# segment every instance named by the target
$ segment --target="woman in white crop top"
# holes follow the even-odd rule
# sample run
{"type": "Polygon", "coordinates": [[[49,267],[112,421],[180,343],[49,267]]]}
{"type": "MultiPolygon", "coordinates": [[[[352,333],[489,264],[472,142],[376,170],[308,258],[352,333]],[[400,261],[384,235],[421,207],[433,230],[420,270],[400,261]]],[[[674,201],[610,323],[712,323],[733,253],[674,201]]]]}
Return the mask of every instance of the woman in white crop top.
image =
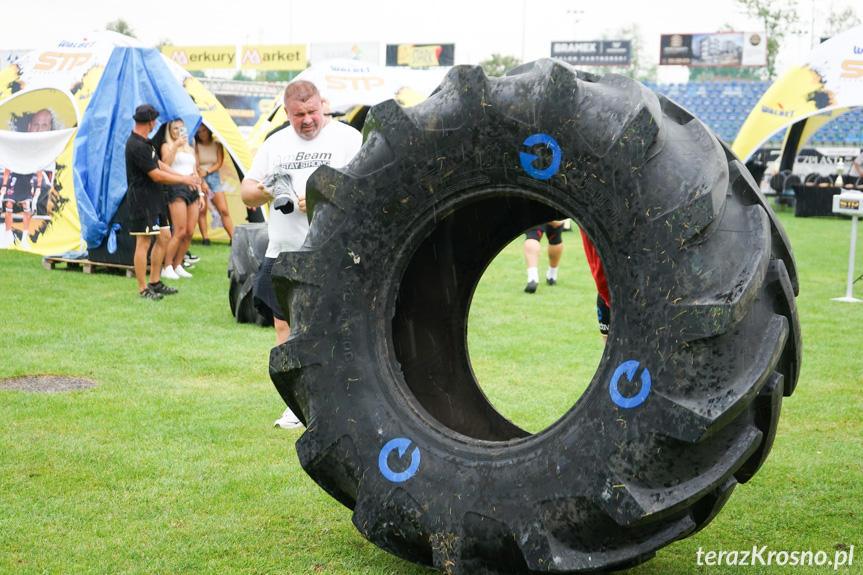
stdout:
{"type": "MultiPolygon", "coordinates": [[[[169,279],[192,278],[191,274],[184,269],[183,260],[190,244],[200,211],[204,204],[204,195],[200,186],[192,188],[184,185],[165,185],[166,200],[173,229],[173,235],[167,247],[165,257],[165,266],[161,276],[169,279]]],[[[189,139],[184,122],[178,119],[170,122],[165,135],[165,141],[161,146],[162,161],[169,165],[180,174],[196,173],[198,169],[196,152],[189,144],[189,139]]]]}

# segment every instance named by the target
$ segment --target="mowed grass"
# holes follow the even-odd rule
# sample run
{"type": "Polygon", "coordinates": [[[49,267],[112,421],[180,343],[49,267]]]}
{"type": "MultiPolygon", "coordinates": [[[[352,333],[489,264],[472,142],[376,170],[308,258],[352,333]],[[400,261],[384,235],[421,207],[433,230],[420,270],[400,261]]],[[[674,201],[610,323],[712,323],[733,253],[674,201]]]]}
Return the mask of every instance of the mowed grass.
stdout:
{"type": "MultiPolygon", "coordinates": [[[[228,308],[227,245],[191,248],[202,257],[191,280],[175,282],[181,293],[158,303],[136,298],[135,280],[112,274],[42,269],[39,256],[0,250],[0,296],[3,306],[0,334],[0,379],[40,373],[90,378],[99,384],[87,390],[50,394],[0,390],[0,573],[300,573],[425,574],[433,571],[397,559],[364,540],[353,527],[349,511],[326,495],[300,468],[293,445],[302,432],[271,428],[284,406],[268,377],[267,358],[275,337],[273,330],[235,323],[228,308]]],[[[659,551],[654,559],[630,571],[639,574],[734,573],[811,573],[831,571],[832,567],[710,567],[696,565],[696,551],[745,550],[764,545],[775,551],[825,551],[830,557],[855,545],[854,565],[839,572],[858,572],[863,559],[863,305],[830,301],[845,294],[850,228],[848,219],[796,219],[788,211],[779,213],[794,246],[802,286],[798,302],[805,356],[796,394],[784,400],[782,418],[771,456],[755,478],[736,489],[726,507],[704,531],[659,551]]],[[[513,241],[489,267],[477,291],[471,312],[469,342],[474,370],[488,396],[503,413],[531,432],[548,426],[570,407],[590,380],[603,353],[595,318],[595,294],[577,233],[568,233],[559,285],[524,295],[525,273],[520,240],[513,241]]],[[[863,246],[856,258],[857,275],[863,274],[863,246]]],[[[863,299],[863,280],[854,285],[854,296],[863,299]]],[[[546,269],[544,247],[539,274],[546,269]]]]}

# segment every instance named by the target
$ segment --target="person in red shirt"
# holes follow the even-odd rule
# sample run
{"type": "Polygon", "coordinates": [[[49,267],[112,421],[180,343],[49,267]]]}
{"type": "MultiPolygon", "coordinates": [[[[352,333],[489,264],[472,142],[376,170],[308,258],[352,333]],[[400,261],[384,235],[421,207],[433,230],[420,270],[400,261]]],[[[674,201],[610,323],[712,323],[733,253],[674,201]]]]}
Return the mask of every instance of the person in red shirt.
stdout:
{"type": "Polygon", "coordinates": [[[581,231],[583,244],[588,263],[597,288],[597,309],[599,325],[604,345],[607,341],[607,337],[609,332],[610,318],[610,294],[606,275],[598,254],[594,246],[582,229],[581,231]]]}

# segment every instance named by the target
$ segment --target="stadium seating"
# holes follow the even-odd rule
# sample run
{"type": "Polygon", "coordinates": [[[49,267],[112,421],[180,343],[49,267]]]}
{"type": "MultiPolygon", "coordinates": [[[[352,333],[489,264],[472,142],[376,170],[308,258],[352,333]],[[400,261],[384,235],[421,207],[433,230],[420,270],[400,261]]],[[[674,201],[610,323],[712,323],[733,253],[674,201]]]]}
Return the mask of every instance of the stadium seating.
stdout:
{"type": "MultiPolygon", "coordinates": [[[[729,143],[733,142],[750,112],[770,85],[768,81],[708,81],[689,83],[646,83],[647,87],[658,93],[662,93],[682,106],[706,124],[718,135],[729,143]]],[[[809,142],[808,146],[840,146],[863,147],[863,108],[858,108],[833,120],[818,131],[809,142]]],[[[769,147],[780,147],[784,134],[778,134],[765,144],[769,147]]]]}

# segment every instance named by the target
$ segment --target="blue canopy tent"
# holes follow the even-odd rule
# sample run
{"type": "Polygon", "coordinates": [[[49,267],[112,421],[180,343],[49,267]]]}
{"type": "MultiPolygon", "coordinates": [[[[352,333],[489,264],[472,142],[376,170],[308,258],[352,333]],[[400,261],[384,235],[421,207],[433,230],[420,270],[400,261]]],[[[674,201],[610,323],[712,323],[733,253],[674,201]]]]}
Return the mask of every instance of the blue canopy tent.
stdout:
{"type": "Polygon", "coordinates": [[[179,118],[183,120],[192,138],[202,119],[196,104],[176,79],[156,49],[135,47],[116,47],[112,53],[93,96],[82,118],[74,143],[74,186],[82,238],[90,248],[99,247],[110,233],[109,225],[127,191],[125,156],[125,144],[134,126],[133,113],[138,104],[150,103],[160,112],[156,128],[163,122],[179,118]]]}

